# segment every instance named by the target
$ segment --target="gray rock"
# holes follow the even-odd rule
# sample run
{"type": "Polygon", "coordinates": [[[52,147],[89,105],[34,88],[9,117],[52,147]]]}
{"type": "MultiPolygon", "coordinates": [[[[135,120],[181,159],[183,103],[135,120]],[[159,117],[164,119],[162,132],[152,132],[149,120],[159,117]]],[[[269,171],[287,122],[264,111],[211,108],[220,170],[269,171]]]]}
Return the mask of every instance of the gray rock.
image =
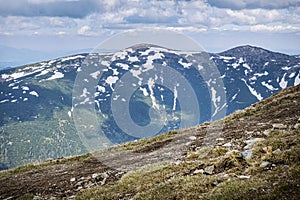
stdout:
{"type": "Polygon", "coordinates": [[[248,175],[249,176],[244,175],[240,175],[239,177],[238,175],[238,178],[243,179],[248,179],[252,176],[248,175]]]}
{"type": "Polygon", "coordinates": [[[279,149],[274,150],[272,153],[277,154],[281,153],[281,150],[279,149]]]}
{"type": "Polygon", "coordinates": [[[70,182],[75,182],[76,180],[76,178],[74,177],[70,179],[70,182]]]}
{"type": "Polygon", "coordinates": [[[229,142],[222,145],[224,147],[231,147],[233,145],[229,142]]]}
{"type": "Polygon", "coordinates": [[[296,123],[298,124],[295,124],[293,128],[296,129],[300,129],[300,123],[296,123]]]}
{"type": "Polygon", "coordinates": [[[271,130],[266,129],[268,130],[263,131],[263,133],[264,135],[269,136],[269,132],[270,134],[271,130]]]}
{"type": "Polygon", "coordinates": [[[280,123],[274,123],[276,124],[272,124],[274,130],[275,129],[286,129],[287,127],[288,126],[280,123]]]}
{"type": "Polygon", "coordinates": [[[254,144],[260,141],[266,140],[263,138],[252,138],[254,139],[250,139],[245,141],[246,145],[244,148],[245,149],[249,149],[253,148],[254,144]]]}
{"type": "Polygon", "coordinates": [[[100,174],[98,173],[94,173],[94,175],[93,173],[91,177],[94,179],[98,177],[99,177],[100,174]]]}
{"type": "Polygon", "coordinates": [[[271,163],[267,161],[263,161],[260,165],[260,167],[264,168],[265,167],[269,165],[271,163]]]}
{"type": "Polygon", "coordinates": [[[241,152],[242,155],[246,160],[251,158],[253,152],[250,148],[250,150],[246,150],[241,152]]]}
{"type": "Polygon", "coordinates": [[[214,168],[215,168],[214,165],[209,166],[205,167],[204,171],[205,173],[210,175],[213,174],[214,168]]]}
{"type": "Polygon", "coordinates": [[[190,136],[189,139],[192,140],[196,140],[197,139],[196,136],[190,136]]]}
{"type": "Polygon", "coordinates": [[[197,169],[192,173],[195,174],[199,174],[199,173],[203,174],[204,172],[204,170],[202,169],[197,169]]]}
{"type": "Polygon", "coordinates": [[[76,183],[75,186],[77,187],[81,187],[84,183],[84,181],[80,181],[76,183]]]}

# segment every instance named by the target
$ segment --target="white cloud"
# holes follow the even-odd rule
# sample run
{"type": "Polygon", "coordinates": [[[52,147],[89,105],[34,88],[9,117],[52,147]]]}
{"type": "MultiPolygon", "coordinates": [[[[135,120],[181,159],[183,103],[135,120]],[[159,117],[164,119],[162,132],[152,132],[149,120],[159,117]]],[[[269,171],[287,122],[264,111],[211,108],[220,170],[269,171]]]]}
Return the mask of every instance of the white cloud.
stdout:
{"type": "Polygon", "coordinates": [[[206,32],[207,30],[207,28],[205,27],[197,27],[187,26],[185,27],[166,27],[167,31],[168,30],[174,31],[182,33],[187,32],[197,33],[206,32]]]}
{"type": "Polygon", "coordinates": [[[250,27],[250,30],[254,32],[296,32],[300,31],[300,27],[298,26],[299,27],[288,25],[255,25],[250,27]]]}
{"type": "Polygon", "coordinates": [[[90,26],[86,25],[84,26],[83,26],[79,29],[77,33],[81,35],[88,35],[88,33],[91,29],[90,26]]]}
{"type": "Polygon", "coordinates": [[[296,7],[300,6],[300,1],[298,0],[207,0],[208,3],[213,6],[222,8],[237,9],[251,9],[255,8],[274,9],[280,9],[285,8],[296,7]]]}
{"type": "Polygon", "coordinates": [[[32,35],[32,33],[37,32],[42,36],[43,35],[92,36],[104,36],[126,30],[149,27],[162,27],[180,32],[189,33],[195,33],[231,31],[274,32],[299,32],[300,22],[300,8],[296,6],[300,0],[273,1],[255,0],[197,0],[193,1],[155,0],[149,0],[145,1],[137,0],[31,0],[18,0],[20,2],[0,0],[0,34],[8,33],[16,35],[32,35]],[[274,2],[277,2],[276,7],[274,2]]]}
{"type": "Polygon", "coordinates": [[[56,35],[66,35],[66,32],[62,31],[58,32],[57,31],[56,35]]]}

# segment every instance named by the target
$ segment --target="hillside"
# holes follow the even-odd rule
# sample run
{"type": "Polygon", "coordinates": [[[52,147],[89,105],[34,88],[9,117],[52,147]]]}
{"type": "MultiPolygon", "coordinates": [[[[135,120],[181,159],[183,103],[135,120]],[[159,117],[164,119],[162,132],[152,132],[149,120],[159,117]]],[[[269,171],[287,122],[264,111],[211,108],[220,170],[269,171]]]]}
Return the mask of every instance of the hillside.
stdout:
{"type": "Polygon", "coordinates": [[[238,111],[219,121],[202,124],[191,128],[174,131],[151,138],[123,144],[100,152],[80,156],[49,161],[37,164],[31,164],[11,170],[0,172],[0,198],[19,198],[23,199],[40,198],[112,199],[250,199],[298,199],[300,195],[299,185],[300,181],[300,104],[300,85],[293,87],[289,87],[265,100],[254,104],[244,110],[238,111]]]}
{"type": "Polygon", "coordinates": [[[216,54],[201,52],[182,52],[148,44],[144,44],[127,48],[111,54],[104,55],[80,54],[0,71],[0,170],[7,169],[33,162],[87,153],[91,150],[101,149],[105,144],[114,145],[146,137],[149,131],[145,131],[145,127],[149,127],[154,130],[156,135],[181,128],[191,127],[207,121],[214,121],[277,93],[283,89],[300,83],[300,58],[270,51],[261,48],[249,46],[240,46],[224,52],[216,54]],[[75,118],[82,107],[87,108],[94,111],[87,111],[82,118],[91,119],[95,112],[96,118],[96,124],[76,124],[75,118]],[[122,91],[129,91],[121,89],[122,78],[131,76],[127,83],[135,86],[132,96],[122,96],[122,91]],[[89,137],[82,137],[77,129],[80,127],[94,127],[89,137]],[[163,109],[166,115],[157,115],[164,119],[156,120],[158,124],[152,123],[150,110],[160,114],[163,109]],[[94,146],[93,141],[98,136],[108,141],[101,146],[94,146]],[[113,110],[113,105],[117,105],[117,109],[113,110]],[[115,110],[120,115],[113,115],[115,110]],[[75,88],[77,79],[79,87],[75,88]],[[90,62],[91,66],[85,65],[90,62]]]}

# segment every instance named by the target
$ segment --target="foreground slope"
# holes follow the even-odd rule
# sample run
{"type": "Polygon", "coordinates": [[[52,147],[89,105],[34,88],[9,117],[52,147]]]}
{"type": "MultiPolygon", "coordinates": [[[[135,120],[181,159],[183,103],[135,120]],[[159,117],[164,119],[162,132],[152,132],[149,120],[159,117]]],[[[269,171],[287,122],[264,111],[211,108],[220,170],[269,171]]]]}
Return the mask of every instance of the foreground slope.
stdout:
{"type": "Polygon", "coordinates": [[[28,165],[0,173],[0,198],[18,197],[27,198],[43,198],[48,199],[52,197],[61,198],[94,199],[230,199],[297,199],[300,195],[300,167],[300,85],[297,86],[288,88],[269,98],[216,122],[202,124],[195,127],[165,134],[152,138],[128,143],[114,147],[103,152],[97,152],[92,155],[88,154],[83,156],[50,161],[38,164],[28,165]]]}
{"type": "MultiPolygon", "coordinates": [[[[141,80],[140,71],[150,72],[158,67],[172,68],[190,83],[197,97],[201,113],[199,122],[192,125],[217,119],[218,114],[226,109],[226,114],[230,114],[238,109],[242,109],[287,87],[296,85],[300,83],[300,58],[270,51],[261,48],[250,46],[241,46],[218,54],[182,52],[147,44],[143,44],[127,48],[113,54],[105,55],[102,61],[105,72],[101,78],[95,66],[81,84],[100,78],[96,91],[83,90],[81,95],[83,99],[77,105],[94,105],[101,113],[99,114],[100,128],[104,131],[106,136],[113,144],[117,144],[138,139],[125,133],[116,123],[111,113],[111,102],[129,101],[117,95],[113,97],[113,89],[119,82],[123,74],[131,74],[136,77],[131,80],[141,80]],[[211,75],[207,63],[214,65],[219,73],[211,75]],[[87,92],[95,93],[95,98],[86,98],[87,92]],[[197,62],[204,57],[205,63],[197,62]],[[224,87],[218,84],[224,82],[224,87]],[[226,95],[221,95],[223,89],[226,95]]],[[[72,104],[72,91],[75,79],[80,71],[85,70],[82,64],[88,56],[87,54],[80,54],[15,68],[0,71],[0,169],[6,169],[32,162],[37,162],[52,158],[57,158],[81,154],[88,152],[76,132],[73,118],[74,114],[72,104]]],[[[148,124],[150,120],[148,112],[150,107],[154,107],[158,104],[166,108],[167,112],[168,123],[161,129],[161,133],[180,128],[180,122],[185,114],[180,115],[182,111],[181,105],[175,94],[175,88],[179,92],[183,87],[176,85],[173,93],[170,88],[162,87],[157,83],[155,84],[146,84],[137,89],[130,101],[130,113],[133,120],[136,124],[143,126],[148,124]]],[[[184,101],[189,101],[193,98],[185,98],[184,101]]]]}

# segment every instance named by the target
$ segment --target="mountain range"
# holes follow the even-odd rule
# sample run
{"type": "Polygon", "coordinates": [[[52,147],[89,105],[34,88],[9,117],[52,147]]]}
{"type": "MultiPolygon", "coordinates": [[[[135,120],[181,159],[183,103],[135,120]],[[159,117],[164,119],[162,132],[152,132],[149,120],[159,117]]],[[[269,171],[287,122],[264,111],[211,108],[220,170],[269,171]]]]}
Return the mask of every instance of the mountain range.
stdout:
{"type": "MultiPolygon", "coordinates": [[[[150,110],[159,111],[163,108],[165,112],[164,118],[151,127],[158,134],[181,128],[187,128],[208,121],[218,120],[238,110],[243,109],[258,101],[265,99],[287,87],[300,84],[300,58],[270,51],[258,47],[248,46],[241,46],[219,53],[195,52],[183,52],[148,44],[141,44],[109,54],[101,54],[95,53],[74,55],[15,68],[0,70],[0,112],[1,170],[32,162],[86,153],[91,150],[76,128],[76,111],[86,107],[95,109],[99,127],[90,129],[97,134],[102,134],[112,145],[143,138],[138,132],[143,129],[131,130],[133,122],[143,128],[153,124],[150,110]],[[135,85],[132,92],[126,90],[127,84],[135,85]],[[128,115],[121,115],[124,107],[129,110],[128,115]],[[121,128],[126,125],[130,132],[121,128]],[[127,80],[126,74],[132,75],[127,80]],[[127,119],[130,115],[132,122],[127,119]],[[112,105],[117,106],[115,111],[112,105]],[[89,86],[96,81],[95,85],[89,86]]],[[[88,111],[83,117],[89,119],[92,114],[88,111]]],[[[100,148],[93,146],[92,151],[100,148]]]]}

